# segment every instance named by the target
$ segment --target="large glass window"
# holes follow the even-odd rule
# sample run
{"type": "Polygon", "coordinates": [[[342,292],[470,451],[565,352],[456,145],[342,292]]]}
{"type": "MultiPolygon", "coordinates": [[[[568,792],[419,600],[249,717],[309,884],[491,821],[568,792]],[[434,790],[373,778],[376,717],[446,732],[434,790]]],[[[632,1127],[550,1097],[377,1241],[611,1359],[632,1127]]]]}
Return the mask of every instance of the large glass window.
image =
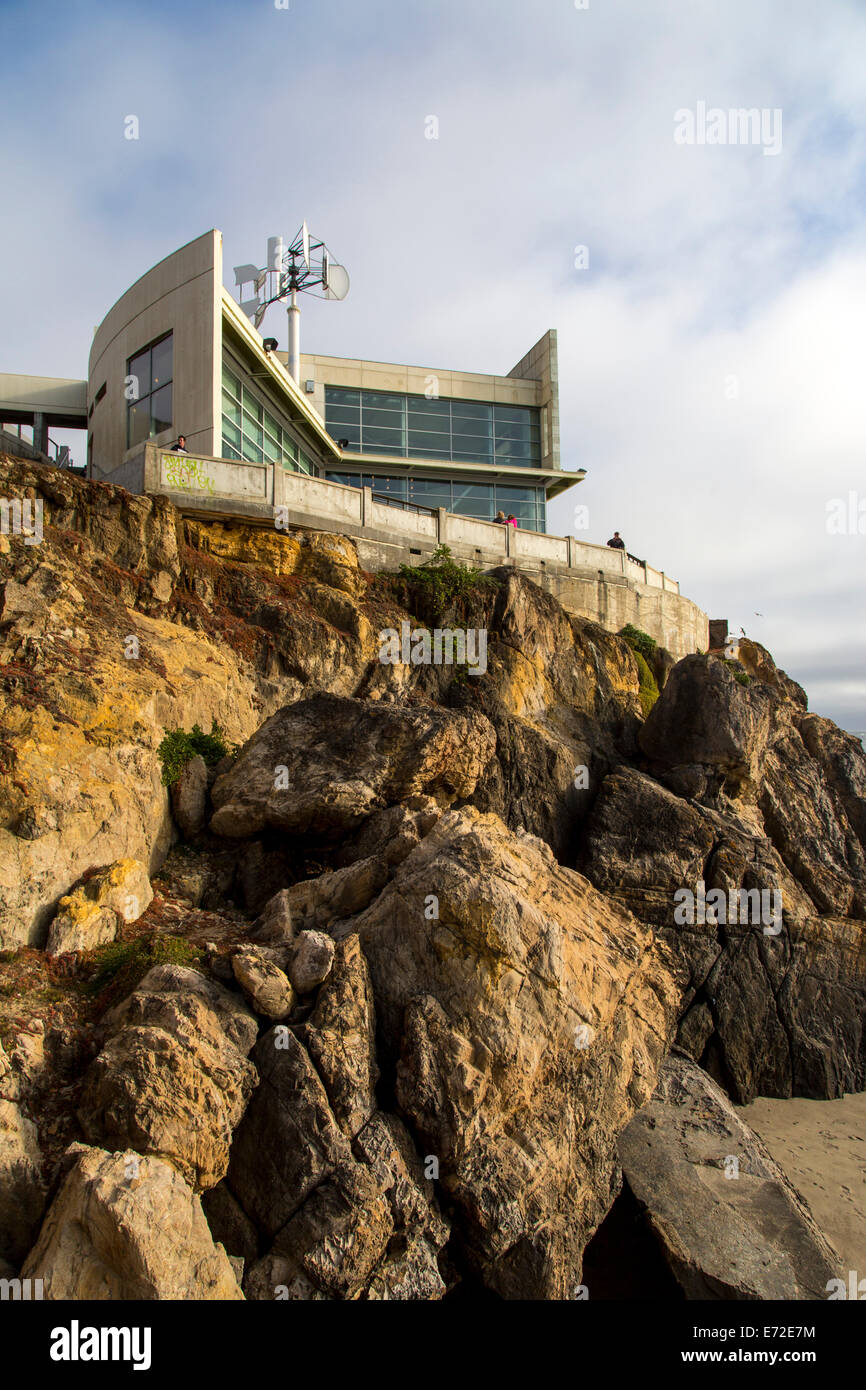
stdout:
{"type": "Polygon", "coordinates": [[[441,507],[458,514],[492,521],[500,509],[506,516],[513,515],[521,528],[545,533],[545,494],[542,488],[526,487],[421,477],[406,478],[375,475],[329,472],[325,475],[332,481],[356,487],[369,487],[379,498],[392,498],[434,510],[441,507]]]}
{"type": "Polygon", "coordinates": [[[132,448],[171,428],[173,423],[172,384],[173,378],[173,334],[169,333],[140,351],[127,361],[127,447],[132,448]]]}
{"type": "Polygon", "coordinates": [[[279,421],[249,389],[237,374],[224,364],[222,382],[222,457],[255,462],[265,462],[278,465],[288,470],[314,475],[318,472],[316,465],[279,421]]]}
{"type": "Polygon", "coordinates": [[[354,452],[375,452],[402,456],[507,466],[541,466],[539,410],[528,407],[502,406],[493,403],[443,399],[325,386],[325,416],[327,429],[334,439],[347,441],[345,447],[354,452]]]}

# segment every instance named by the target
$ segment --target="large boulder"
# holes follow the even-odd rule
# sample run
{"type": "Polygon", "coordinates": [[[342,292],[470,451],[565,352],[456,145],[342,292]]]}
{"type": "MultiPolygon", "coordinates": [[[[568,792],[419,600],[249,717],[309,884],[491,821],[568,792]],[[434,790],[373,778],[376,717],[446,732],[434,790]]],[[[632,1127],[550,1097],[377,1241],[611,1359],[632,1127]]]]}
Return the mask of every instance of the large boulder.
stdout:
{"type": "Polygon", "coordinates": [[[433,793],[447,801],[470,795],[494,747],[493,729],[483,715],[458,713],[433,707],[411,707],[357,700],[322,694],[283,708],[265,723],[241,751],[232,769],[216,780],[211,794],[216,810],[210,825],[215,834],[237,837],[252,836],[267,827],[298,833],[336,837],[359,826],[373,811],[421,792],[433,793]]]}
{"type": "Polygon", "coordinates": [[[541,840],[509,832],[496,817],[468,809],[447,812],[397,870],[392,881],[366,911],[353,920],[373,977],[382,1065],[394,1069],[396,1098],[422,1154],[434,1161],[454,1212],[454,1237],[463,1258],[488,1287],[507,1298],[571,1297],[580,1277],[583,1248],[610,1205],[616,1167],[615,1138],[654,1087],[657,1069],[668,1044],[678,993],[663,950],[653,950],[653,933],[571,870],[560,867],[541,840]]]}
{"type": "Polygon", "coordinates": [[[43,1279],[48,1300],[237,1300],[243,1297],[225,1250],[213,1241],[198,1198],[170,1163],[131,1151],[111,1153],[77,1144],[67,1153],[72,1165],[47,1215],[37,1242],[25,1263],[21,1277],[43,1279]]]}
{"type": "Polygon", "coordinates": [[[287,890],[286,899],[294,931],[322,928],[328,928],[334,920],[350,916],[366,907],[383,886],[388,876],[388,865],[384,857],[372,856],[354,862],[336,870],[327,871],[315,878],[300,881],[287,890]]]}
{"type": "Polygon", "coordinates": [[[667,1263],[687,1299],[793,1300],[826,1298],[828,1281],[839,1273],[839,1259],[818,1229],[804,1200],[787,1180],[759,1138],[744,1123],[720,1088],[692,1060],[670,1055],[662,1066],[655,1095],[621,1134],[618,1145],[625,1180],[636,1199],[667,1263]]]}
{"type": "Polygon", "coordinates": [[[638,738],[645,754],[660,766],[702,765],[718,774],[732,793],[757,781],[761,761],[770,736],[778,697],[763,683],[741,684],[724,660],[693,654],[675,665],[661,694],[649,714],[638,738]]]}
{"type": "Polygon", "coordinates": [[[120,922],[133,922],[143,914],[152,900],[153,893],[146,866],[135,859],[122,859],[89,876],[74,891],[60,899],[57,913],[49,929],[46,950],[51,956],[73,951],[89,950],[115,939],[120,922]]]}
{"type": "Polygon", "coordinates": [[[107,1015],[108,1041],[86,1074],[78,1113],[86,1138],[92,1143],[166,1156],[196,1191],[214,1186],[227,1172],[231,1139],[257,1082],[256,1068],[245,1058],[257,1034],[256,1020],[234,995],[190,969],[157,966],[147,974],[136,991],[107,1015]]]}

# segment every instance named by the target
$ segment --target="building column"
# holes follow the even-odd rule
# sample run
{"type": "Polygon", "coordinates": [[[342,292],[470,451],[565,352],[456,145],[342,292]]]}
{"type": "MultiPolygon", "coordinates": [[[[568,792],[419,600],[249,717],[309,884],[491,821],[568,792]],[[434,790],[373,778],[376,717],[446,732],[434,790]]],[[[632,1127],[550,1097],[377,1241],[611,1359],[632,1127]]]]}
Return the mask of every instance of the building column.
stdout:
{"type": "Polygon", "coordinates": [[[373,513],[373,508],[372,489],[367,487],[362,487],[361,492],[361,526],[366,527],[372,525],[373,513]]]}
{"type": "Polygon", "coordinates": [[[48,454],[48,425],[47,418],[43,412],[34,412],[33,421],[33,446],[40,452],[46,455],[48,454]]]}
{"type": "Polygon", "coordinates": [[[439,507],[436,514],[437,518],[437,522],[436,537],[438,545],[446,544],[447,538],[447,519],[448,513],[447,508],[439,507]]]}

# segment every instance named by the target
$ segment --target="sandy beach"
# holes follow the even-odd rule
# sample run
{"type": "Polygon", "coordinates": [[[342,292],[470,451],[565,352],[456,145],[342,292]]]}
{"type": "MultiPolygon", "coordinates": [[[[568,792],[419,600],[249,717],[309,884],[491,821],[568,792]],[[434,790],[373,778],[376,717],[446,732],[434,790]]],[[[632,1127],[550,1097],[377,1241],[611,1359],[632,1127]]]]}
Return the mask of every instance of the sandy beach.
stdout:
{"type": "Polygon", "coordinates": [[[866,1093],[857,1093],[835,1100],[814,1100],[798,1098],[787,1100],[759,1098],[739,1111],[744,1119],[762,1139],[782,1170],[807,1201],[818,1224],[839,1255],[842,1263],[841,1277],[847,1277],[847,1270],[857,1270],[860,1278],[866,1277],[866,1093]]]}

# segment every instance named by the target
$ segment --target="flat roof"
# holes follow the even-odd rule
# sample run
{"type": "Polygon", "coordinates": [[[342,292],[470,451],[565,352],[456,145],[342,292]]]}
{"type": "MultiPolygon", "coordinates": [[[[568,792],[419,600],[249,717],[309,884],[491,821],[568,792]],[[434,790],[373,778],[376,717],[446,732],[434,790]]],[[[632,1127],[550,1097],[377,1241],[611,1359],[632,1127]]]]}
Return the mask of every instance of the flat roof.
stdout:
{"type": "Polygon", "coordinates": [[[87,423],[87,382],[83,380],[8,373],[0,373],[0,420],[12,423],[30,423],[34,412],[50,415],[53,425],[70,428],[84,428],[87,423]]]}

